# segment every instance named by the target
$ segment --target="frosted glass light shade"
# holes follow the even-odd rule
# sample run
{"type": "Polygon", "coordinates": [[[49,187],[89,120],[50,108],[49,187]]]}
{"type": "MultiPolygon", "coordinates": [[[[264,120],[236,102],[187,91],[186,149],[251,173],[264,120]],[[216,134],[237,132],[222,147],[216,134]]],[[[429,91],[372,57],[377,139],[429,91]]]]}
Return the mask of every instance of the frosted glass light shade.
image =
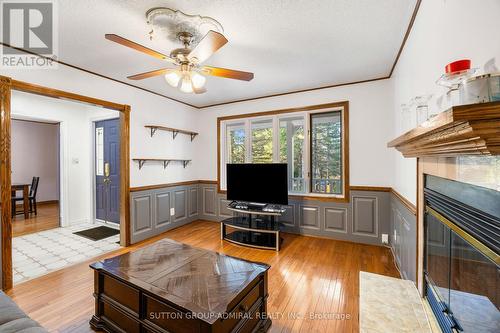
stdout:
{"type": "Polygon", "coordinates": [[[203,87],[205,85],[206,79],[204,76],[196,72],[192,72],[191,78],[192,84],[195,89],[199,89],[203,87]]]}
{"type": "Polygon", "coordinates": [[[169,85],[173,86],[174,87],[178,87],[179,82],[181,78],[180,73],[179,75],[178,71],[173,71],[171,72],[170,72],[165,75],[165,79],[169,85]]]}
{"type": "Polygon", "coordinates": [[[185,93],[192,93],[193,91],[193,89],[190,75],[188,74],[184,74],[181,83],[180,90],[185,93]]]}

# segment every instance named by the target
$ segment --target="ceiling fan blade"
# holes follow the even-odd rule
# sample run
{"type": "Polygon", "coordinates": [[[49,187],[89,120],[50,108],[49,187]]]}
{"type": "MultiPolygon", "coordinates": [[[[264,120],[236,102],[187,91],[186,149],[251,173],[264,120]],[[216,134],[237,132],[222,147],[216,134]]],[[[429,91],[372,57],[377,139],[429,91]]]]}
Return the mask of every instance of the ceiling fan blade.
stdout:
{"type": "Polygon", "coordinates": [[[156,51],[137,43],[122,37],[115,34],[105,34],[105,38],[109,40],[127,47],[131,48],[159,59],[168,61],[173,63],[177,62],[173,59],[166,55],[156,51]]]}
{"type": "Polygon", "coordinates": [[[213,54],[229,41],[221,34],[217,32],[210,30],[190,53],[187,58],[197,63],[201,63],[209,58],[213,54]]]}
{"type": "Polygon", "coordinates": [[[205,74],[215,76],[234,79],[247,81],[251,81],[254,77],[254,73],[223,68],[207,66],[203,66],[201,69],[205,74]]]}
{"type": "Polygon", "coordinates": [[[175,69],[171,69],[163,68],[165,69],[160,69],[152,71],[142,73],[126,77],[129,79],[134,80],[140,80],[156,76],[164,74],[171,71],[175,71],[175,69]]]}

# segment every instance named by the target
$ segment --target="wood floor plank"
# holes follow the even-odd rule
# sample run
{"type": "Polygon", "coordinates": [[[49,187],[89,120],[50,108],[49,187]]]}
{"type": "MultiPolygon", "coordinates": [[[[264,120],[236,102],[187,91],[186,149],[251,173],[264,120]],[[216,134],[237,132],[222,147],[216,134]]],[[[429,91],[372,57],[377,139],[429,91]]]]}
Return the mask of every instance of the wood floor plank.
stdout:
{"type": "Polygon", "coordinates": [[[268,311],[273,317],[273,323],[269,332],[357,332],[359,328],[359,270],[396,277],[400,277],[388,248],[283,233],[284,243],[280,252],[247,248],[219,240],[220,227],[218,223],[205,221],[197,221],[165,233],[151,240],[112,252],[101,257],[54,272],[47,275],[15,286],[8,294],[34,319],[38,321],[51,332],[93,332],[87,323],[93,313],[93,274],[88,265],[96,260],[127,252],[149,244],[159,239],[166,237],[195,246],[246,259],[270,264],[268,311]],[[332,318],[321,320],[309,319],[309,313],[325,315],[342,313],[351,315],[349,320],[336,320],[332,318]],[[295,319],[287,314],[301,315],[301,319],[295,319]]]}
{"type": "Polygon", "coordinates": [[[59,227],[60,223],[59,218],[59,203],[38,203],[37,211],[37,215],[31,214],[28,219],[24,219],[24,215],[20,214],[15,216],[12,220],[12,229],[13,237],[16,237],[47,230],[53,229],[59,227]]]}

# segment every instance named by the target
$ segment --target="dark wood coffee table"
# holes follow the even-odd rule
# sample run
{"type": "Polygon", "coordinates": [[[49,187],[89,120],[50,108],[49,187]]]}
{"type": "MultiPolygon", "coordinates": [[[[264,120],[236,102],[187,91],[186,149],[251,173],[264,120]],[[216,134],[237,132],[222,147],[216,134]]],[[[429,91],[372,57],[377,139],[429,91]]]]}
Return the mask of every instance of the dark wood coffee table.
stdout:
{"type": "Polygon", "coordinates": [[[164,239],[136,251],[117,256],[91,265],[95,272],[95,314],[89,323],[93,328],[111,332],[168,332],[172,333],[219,332],[266,332],[271,325],[271,321],[267,316],[267,277],[268,265],[256,263],[193,247],[168,239],[164,239]]]}

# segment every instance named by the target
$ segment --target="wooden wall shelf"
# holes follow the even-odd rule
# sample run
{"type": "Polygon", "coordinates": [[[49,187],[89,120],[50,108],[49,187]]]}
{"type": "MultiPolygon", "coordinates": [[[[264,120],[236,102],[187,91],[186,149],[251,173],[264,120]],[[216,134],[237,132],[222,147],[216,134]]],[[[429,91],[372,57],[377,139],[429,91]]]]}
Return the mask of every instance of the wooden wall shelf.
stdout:
{"type": "Polygon", "coordinates": [[[179,133],[188,135],[191,137],[191,141],[195,140],[194,139],[199,133],[194,132],[180,129],[173,128],[157,125],[145,125],[145,127],[150,129],[151,137],[153,137],[153,136],[157,130],[166,131],[172,132],[172,136],[174,140],[179,133]]]}
{"type": "Polygon", "coordinates": [[[180,162],[182,163],[184,168],[188,165],[191,160],[179,159],[168,159],[148,158],[135,158],[132,160],[138,162],[139,170],[141,169],[146,162],[162,162],[163,164],[163,168],[165,169],[170,163],[171,162],[180,162]]]}
{"type": "Polygon", "coordinates": [[[388,147],[394,147],[406,157],[440,156],[447,157],[462,155],[500,155],[500,101],[493,102],[456,106],[445,111],[418,127],[409,131],[388,143],[388,147]]]}

